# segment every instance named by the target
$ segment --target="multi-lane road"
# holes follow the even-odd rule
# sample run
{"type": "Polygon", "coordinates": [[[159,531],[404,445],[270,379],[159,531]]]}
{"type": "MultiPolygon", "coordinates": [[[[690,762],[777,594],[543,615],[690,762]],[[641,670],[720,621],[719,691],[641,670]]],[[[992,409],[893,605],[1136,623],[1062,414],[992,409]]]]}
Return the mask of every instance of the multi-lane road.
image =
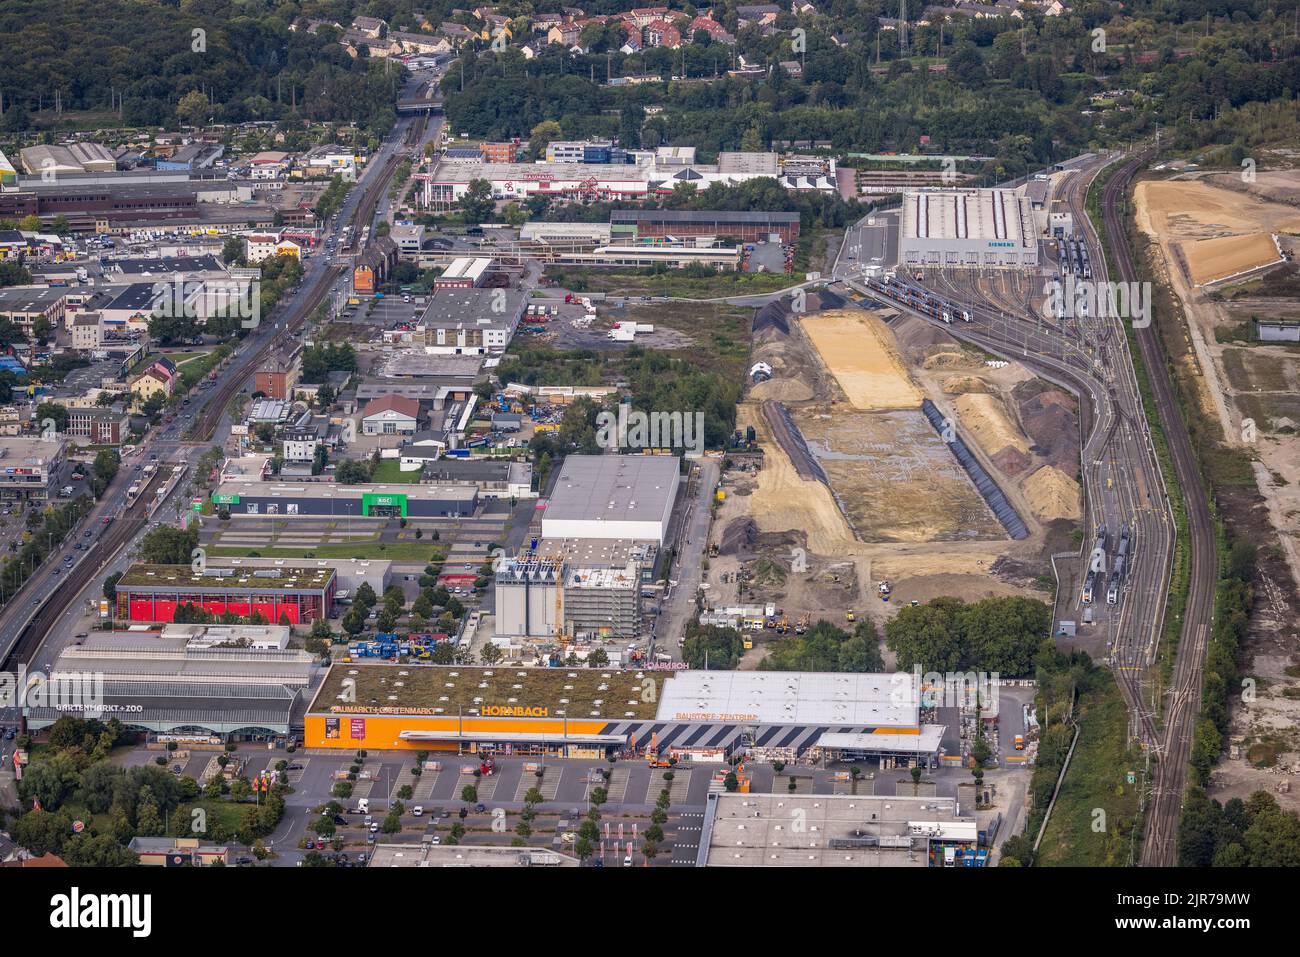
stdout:
{"type": "MultiPolygon", "coordinates": [[[[134,505],[127,502],[127,488],[142,479],[136,464],[156,463],[164,479],[176,465],[186,463],[193,447],[205,447],[225,433],[230,399],[241,390],[262,359],[282,340],[296,334],[346,271],[349,257],[330,258],[322,251],[309,259],[299,288],[259,327],[249,332],[235,355],[220,367],[212,386],[194,395],[191,406],[149,434],[102,497],[59,549],[44,563],[0,612],[0,663],[11,670],[23,664],[52,661],[57,649],[42,651],[42,645],[57,625],[77,612],[74,604],[103,576],[119,563],[148,527],[147,505],[153,501],[154,486],[147,488],[134,505]],[[72,548],[73,541],[84,541],[90,548],[83,553],[72,548]],[[65,571],[64,554],[74,555],[75,563],[65,571]]],[[[356,217],[356,232],[374,222],[401,156],[419,150],[427,139],[438,132],[441,119],[422,116],[401,117],[342,206],[330,234],[337,238],[345,224],[356,217]]],[[[408,91],[437,80],[428,74],[407,80],[408,91]]],[[[0,714],[0,724],[14,721],[16,713],[0,714]]]]}

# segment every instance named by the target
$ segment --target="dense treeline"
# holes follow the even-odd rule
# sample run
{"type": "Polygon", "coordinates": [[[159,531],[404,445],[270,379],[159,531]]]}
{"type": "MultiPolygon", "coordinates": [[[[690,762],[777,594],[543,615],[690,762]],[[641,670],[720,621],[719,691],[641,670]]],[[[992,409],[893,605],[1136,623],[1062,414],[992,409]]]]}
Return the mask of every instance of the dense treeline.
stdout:
{"type": "Polygon", "coordinates": [[[898,656],[898,669],[945,672],[975,669],[1007,676],[1019,676],[1031,673],[1045,638],[1050,640],[1051,608],[1040,600],[1009,596],[989,598],[970,604],[953,597],[939,597],[923,605],[904,607],[886,626],[886,644],[898,656]]]}
{"type": "Polygon", "coordinates": [[[758,670],[781,671],[877,673],[885,671],[883,658],[880,652],[878,635],[874,624],[868,620],[859,621],[851,634],[825,620],[819,620],[810,626],[804,636],[782,636],[765,646],[768,654],[758,665],[758,670]]]}
{"type": "MultiPolygon", "coordinates": [[[[365,57],[353,59],[327,30],[317,36],[289,29],[301,8],[295,3],[255,4],[224,0],[148,3],[137,0],[87,0],[74,4],[39,3],[34,0],[11,0],[0,8],[0,89],[5,93],[4,129],[15,131],[27,128],[34,111],[54,105],[56,94],[63,110],[111,110],[114,96],[119,96],[122,121],[129,125],[166,126],[178,122],[281,120],[295,113],[305,120],[354,122],[364,126],[392,126],[395,71],[365,57]]],[[[348,4],[331,4],[342,17],[348,4]]]]}
{"type": "Polygon", "coordinates": [[[1246,800],[1234,798],[1221,805],[1217,800],[1210,800],[1201,787],[1192,787],[1188,792],[1179,823],[1179,865],[1191,867],[1300,867],[1300,819],[1295,812],[1281,809],[1273,795],[1265,791],[1256,791],[1246,800]]]}
{"type": "MultiPolygon", "coordinates": [[[[1076,649],[1067,654],[1056,649],[1054,640],[1049,638],[1041,641],[1035,654],[1033,676],[1037,684],[1035,708],[1040,724],[1034,767],[1029,786],[1030,802],[1026,824],[1019,833],[1007,839],[1001,849],[1000,866],[1032,866],[1035,859],[1033,846],[1076,732],[1076,727],[1087,701],[1096,702],[1106,694],[1114,692],[1113,681],[1108,672],[1096,666],[1085,652],[1076,649]]],[[[1134,822],[1130,819],[1116,819],[1113,830],[1108,831],[1103,839],[1117,849],[1131,839],[1134,822]]]]}
{"type": "MultiPolygon", "coordinates": [[[[945,58],[943,72],[926,71],[897,56],[895,32],[878,33],[876,4],[832,4],[823,17],[780,16],[774,36],[740,28],[736,48],[696,38],[679,50],[653,48],[626,56],[596,30],[582,39],[593,52],[584,56],[546,47],[530,61],[515,50],[463,57],[447,79],[448,113],[455,128],[476,136],[530,138],[538,123],[558,123],[563,138],[613,137],[626,146],[695,145],[705,160],[721,149],[758,149],[776,139],[822,139],[841,150],[916,149],[927,135],[929,150],[995,156],[984,172],[996,175],[1021,171],[1085,147],[1095,139],[1148,135],[1158,126],[1195,123],[1247,104],[1292,99],[1300,84],[1300,41],[1291,34],[1288,15],[1255,5],[1251,12],[1213,10],[1210,35],[1202,22],[1207,3],[1164,3],[1151,19],[1118,17],[1112,4],[1081,4],[1068,16],[1047,18],[1032,10],[1023,19],[989,18],[944,24],[942,45],[938,23],[911,30],[910,53],[945,58]],[[1102,116],[1090,102],[1091,95],[1115,86],[1135,91],[1132,101],[1102,116]],[[765,80],[727,78],[738,53],[769,68],[765,80]],[[658,75],[667,85],[607,86],[606,76],[658,75]],[[794,53],[790,31],[797,26],[807,31],[807,51],[794,53]],[[802,76],[795,79],[775,65],[781,60],[801,60],[802,76]],[[682,76],[705,82],[670,82],[682,76]],[[1100,46],[1094,30],[1106,31],[1100,46]]],[[[735,30],[734,7],[726,5],[722,25],[735,30]]]]}
{"type": "Polygon", "coordinates": [[[284,813],[284,786],[276,783],[262,800],[224,809],[223,794],[241,804],[253,796],[248,780],[239,776],[229,783],[219,774],[201,789],[193,777],[178,777],[155,763],[126,769],[110,760],[112,748],[130,743],[132,737],[116,718],[105,722],[63,716],[51,727],[48,746],[34,752],[17,790],[25,811],[8,827],[14,841],[36,855],[57,854],[72,866],[134,866],[138,857],[125,846],[136,836],[198,837],[216,844],[236,840],[250,845],[272,832],[284,813]],[[73,820],[85,820],[85,830],[74,833],[73,820]]]}
{"type": "Polygon", "coordinates": [[[1229,694],[1240,690],[1237,660],[1240,647],[1247,634],[1254,594],[1252,585],[1256,561],[1256,547],[1248,541],[1237,541],[1228,553],[1216,591],[1214,619],[1210,634],[1205,669],[1201,712],[1195,729],[1190,763],[1191,783],[1204,786],[1208,781],[1211,767],[1218,760],[1229,725],[1229,694]]]}

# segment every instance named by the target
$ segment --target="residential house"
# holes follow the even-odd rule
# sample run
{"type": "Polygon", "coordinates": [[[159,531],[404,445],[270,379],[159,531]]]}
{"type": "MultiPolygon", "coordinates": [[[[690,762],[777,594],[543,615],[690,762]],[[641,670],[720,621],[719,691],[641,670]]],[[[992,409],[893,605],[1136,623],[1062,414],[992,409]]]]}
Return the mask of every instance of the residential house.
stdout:
{"type": "Polygon", "coordinates": [[[164,400],[172,395],[175,390],[178,378],[176,367],[167,357],[160,357],[137,376],[129,380],[129,388],[137,405],[142,406],[156,395],[161,395],[164,400]]]}
{"type": "Polygon", "coordinates": [[[781,12],[782,8],[776,4],[737,5],[736,11],[739,21],[742,25],[749,24],[757,24],[761,25],[773,23],[781,12]]]}
{"type": "Polygon", "coordinates": [[[71,331],[71,344],[74,350],[91,351],[100,348],[101,340],[100,328],[101,324],[101,315],[97,312],[79,312],[73,317],[71,331]]]}
{"type": "Polygon", "coordinates": [[[415,53],[429,55],[449,53],[455,48],[452,43],[447,37],[401,32],[390,32],[388,36],[390,53],[399,54],[415,53]]]}
{"type": "Polygon", "coordinates": [[[385,21],[373,17],[359,16],[352,21],[351,30],[370,38],[380,38],[386,29],[385,21]]]}
{"type": "Polygon", "coordinates": [[[669,19],[671,15],[668,6],[657,6],[645,8],[634,8],[625,16],[643,28],[656,21],[669,19]]]}
{"type": "Polygon", "coordinates": [[[262,393],[266,398],[280,400],[290,399],[301,374],[303,349],[301,344],[285,344],[273,352],[255,374],[254,391],[262,393]]]}
{"type": "Polygon", "coordinates": [[[321,433],[323,427],[313,424],[301,426],[289,426],[283,432],[283,457],[286,462],[310,463],[314,461],[317,447],[321,445],[323,440],[321,433]]]}
{"type": "Polygon", "coordinates": [[[457,48],[468,41],[475,39],[477,35],[472,29],[450,21],[445,21],[440,24],[438,32],[449,39],[457,48]]]}
{"type": "Polygon", "coordinates": [[[249,263],[259,263],[274,256],[287,255],[297,258],[301,258],[301,248],[298,243],[284,237],[280,231],[273,233],[250,233],[245,236],[246,251],[245,258],[249,263]]]}
{"type": "Polygon", "coordinates": [[[662,47],[670,49],[678,49],[682,44],[681,32],[672,24],[664,20],[656,20],[646,26],[644,32],[645,43],[647,47],[662,47]]]}
{"type": "Polygon", "coordinates": [[[68,409],[68,420],[64,432],[69,436],[86,440],[87,444],[98,445],[120,445],[130,433],[130,415],[123,409],[116,407],[73,407],[68,409]]]}
{"type": "Polygon", "coordinates": [[[382,236],[372,241],[358,259],[354,271],[354,290],[358,292],[373,292],[386,281],[398,263],[400,252],[396,243],[390,236],[382,236]]]}
{"type": "Polygon", "coordinates": [[[708,34],[713,42],[729,45],[735,44],[735,39],[720,23],[708,16],[696,16],[691,22],[687,33],[689,38],[693,39],[697,32],[702,30],[708,34]]]}

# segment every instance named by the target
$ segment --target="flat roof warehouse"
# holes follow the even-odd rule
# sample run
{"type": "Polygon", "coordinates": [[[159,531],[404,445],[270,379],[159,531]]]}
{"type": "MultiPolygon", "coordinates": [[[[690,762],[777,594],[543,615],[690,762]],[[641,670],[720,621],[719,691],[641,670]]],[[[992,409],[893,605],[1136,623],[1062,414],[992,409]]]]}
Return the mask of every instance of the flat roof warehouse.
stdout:
{"type": "Polygon", "coordinates": [[[404,484],[400,485],[365,484],[352,486],[317,482],[298,484],[264,482],[253,479],[231,479],[221,483],[212,496],[213,503],[240,514],[250,514],[387,516],[394,511],[404,516],[444,516],[473,514],[478,502],[478,488],[473,485],[404,484]]]}
{"type": "Polygon", "coordinates": [[[729,750],[740,746],[787,750],[796,755],[816,747],[868,756],[897,756],[937,764],[944,726],[921,724],[919,680],[911,674],[840,674],[579,669],[485,668],[343,662],[334,664],[307,712],[305,738],[308,747],[427,748],[449,750],[472,744],[483,751],[531,746],[553,751],[576,747],[636,748],[729,750]]]}

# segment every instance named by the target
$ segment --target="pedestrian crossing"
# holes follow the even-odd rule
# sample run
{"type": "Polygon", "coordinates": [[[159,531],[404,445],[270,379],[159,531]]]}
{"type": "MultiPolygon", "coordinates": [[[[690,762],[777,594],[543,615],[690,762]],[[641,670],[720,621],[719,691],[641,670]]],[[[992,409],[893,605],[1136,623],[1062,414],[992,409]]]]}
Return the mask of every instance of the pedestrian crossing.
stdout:
{"type": "Polygon", "coordinates": [[[476,779],[470,775],[463,775],[464,783],[457,787],[454,797],[459,799],[461,789],[467,784],[476,787],[479,802],[486,803],[494,798],[500,779],[498,773],[476,779]]]}
{"type": "Polygon", "coordinates": [[[612,771],[607,787],[608,803],[617,804],[625,803],[628,785],[631,773],[629,768],[623,767],[615,767],[612,771]]]}

